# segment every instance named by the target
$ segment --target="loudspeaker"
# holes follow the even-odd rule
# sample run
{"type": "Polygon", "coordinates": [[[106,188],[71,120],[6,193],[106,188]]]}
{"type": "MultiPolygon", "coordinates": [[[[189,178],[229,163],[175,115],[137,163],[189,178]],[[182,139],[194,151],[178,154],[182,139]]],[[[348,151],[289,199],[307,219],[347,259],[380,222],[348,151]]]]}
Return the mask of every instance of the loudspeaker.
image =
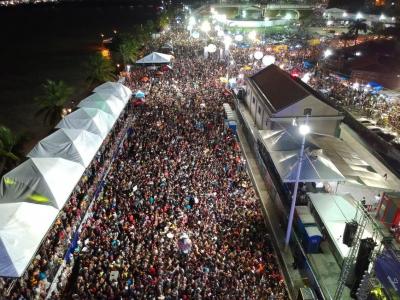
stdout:
{"type": "Polygon", "coordinates": [[[368,268],[370,262],[370,258],[373,250],[377,244],[375,242],[372,238],[364,238],[366,239],[361,239],[360,244],[360,246],[355,266],[355,270],[356,274],[360,274],[362,276],[364,273],[368,268]]]}
{"type": "Polygon", "coordinates": [[[350,295],[355,298],[356,293],[361,281],[362,277],[364,274],[368,269],[372,252],[376,245],[377,245],[372,238],[364,238],[366,239],[361,239],[360,244],[360,246],[357,257],[354,270],[355,274],[355,280],[353,285],[351,289],[350,295]]]}
{"type": "Polygon", "coordinates": [[[356,221],[352,221],[350,222],[346,222],[346,224],[343,236],[343,244],[347,245],[348,247],[352,247],[353,241],[358,228],[358,224],[356,221]]]}

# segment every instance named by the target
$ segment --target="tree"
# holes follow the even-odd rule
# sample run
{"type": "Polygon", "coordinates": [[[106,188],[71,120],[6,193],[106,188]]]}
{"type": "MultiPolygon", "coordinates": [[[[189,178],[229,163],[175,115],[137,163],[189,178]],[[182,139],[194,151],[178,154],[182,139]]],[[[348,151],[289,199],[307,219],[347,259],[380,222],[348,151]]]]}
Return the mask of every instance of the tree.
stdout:
{"type": "Polygon", "coordinates": [[[370,29],[373,34],[378,36],[378,38],[381,38],[384,34],[385,36],[385,27],[383,23],[379,22],[378,23],[374,23],[372,27],[370,29]]]}
{"type": "Polygon", "coordinates": [[[103,83],[107,81],[111,81],[115,80],[115,68],[111,60],[103,58],[100,53],[96,53],[91,56],[86,64],[86,68],[88,73],[87,80],[90,85],[103,83]]]}
{"type": "Polygon", "coordinates": [[[354,20],[350,25],[348,29],[348,33],[350,33],[354,38],[355,44],[356,44],[358,36],[359,36],[359,32],[363,31],[361,32],[367,33],[368,29],[368,25],[366,24],[364,20],[358,19],[356,20],[354,20]]]}
{"type": "Polygon", "coordinates": [[[348,44],[349,41],[354,40],[354,36],[349,32],[343,32],[340,36],[340,41],[341,39],[344,43],[344,47],[346,48],[348,44]]]}
{"type": "Polygon", "coordinates": [[[35,100],[38,104],[40,108],[37,113],[37,115],[44,115],[44,122],[51,126],[55,126],[61,118],[63,114],[63,110],[67,102],[70,98],[74,89],[68,86],[65,82],[61,81],[53,81],[48,79],[42,86],[43,91],[41,95],[35,98],[35,100]]]}
{"type": "Polygon", "coordinates": [[[172,12],[171,12],[165,11],[167,12],[162,13],[159,17],[157,21],[158,25],[157,27],[161,30],[162,30],[168,26],[170,21],[170,17],[172,14],[172,12]]]}
{"type": "Polygon", "coordinates": [[[14,153],[14,149],[17,142],[17,138],[14,135],[9,128],[0,125],[0,174],[2,174],[6,165],[10,162],[15,162],[19,161],[19,160],[18,156],[14,153]]]}
{"type": "Polygon", "coordinates": [[[138,42],[133,36],[129,35],[125,35],[121,37],[121,41],[119,45],[119,53],[121,57],[124,64],[128,64],[128,63],[136,61],[140,47],[140,46],[138,42]]]}

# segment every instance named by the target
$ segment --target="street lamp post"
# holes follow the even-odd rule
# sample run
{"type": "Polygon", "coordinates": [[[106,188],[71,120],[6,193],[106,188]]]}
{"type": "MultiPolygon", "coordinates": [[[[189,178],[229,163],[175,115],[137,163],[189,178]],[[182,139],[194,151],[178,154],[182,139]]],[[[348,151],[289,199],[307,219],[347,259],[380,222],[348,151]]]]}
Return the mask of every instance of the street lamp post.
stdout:
{"type": "Polygon", "coordinates": [[[304,154],[305,140],[307,134],[309,133],[310,129],[308,125],[308,120],[309,116],[311,113],[311,109],[308,108],[304,110],[305,117],[306,115],[305,123],[299,126],[299,131],[302,136],[302,141],[299,159],[294,190],[292,198],[291,206],[288,223],[285,240],[285,248],[289,245],[292,228],[293,222],[294,212],[296,204],[297,195],[299,182],[300,178],[302,163],[304,154]]]}

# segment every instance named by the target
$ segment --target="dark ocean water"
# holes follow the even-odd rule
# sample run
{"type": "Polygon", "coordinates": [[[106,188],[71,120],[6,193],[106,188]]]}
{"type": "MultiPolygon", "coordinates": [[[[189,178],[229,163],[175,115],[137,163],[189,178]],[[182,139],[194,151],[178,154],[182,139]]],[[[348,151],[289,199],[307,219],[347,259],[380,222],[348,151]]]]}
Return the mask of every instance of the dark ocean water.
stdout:
{"type": "Polygon", "coordinates": [[[77,102],[84,97],[86,88],[85,80],[86,76],[84,64],[90,54],[101,49],[101,32],[107,37],[112,36],[114,28],[120,32],[127,32],[135,25],[155,16],[155,12],[152,8],[123,5],[108,5],[92,3],[51,6],[31,7],[20,7],[0,10],[0,124],[6,125],[16,132],[26,135],[33,141],[48,134],[49,128],[43,125],[42,120],[34,115],[38,106],[33,101],[34,97],[40,94],[40,86],[46,79],[63,80],[75,88],[73,100],[77,102]]]}

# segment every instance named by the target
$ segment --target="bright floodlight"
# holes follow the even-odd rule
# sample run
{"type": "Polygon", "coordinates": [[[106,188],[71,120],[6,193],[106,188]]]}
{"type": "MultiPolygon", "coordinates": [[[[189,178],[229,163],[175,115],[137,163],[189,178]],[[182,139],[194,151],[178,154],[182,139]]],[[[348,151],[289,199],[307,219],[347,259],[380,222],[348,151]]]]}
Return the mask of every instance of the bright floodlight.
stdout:
{"type": "Polygon", "coordinates": [[[276,60],[274,56],[270,55],[265,55],[262,60],[262,62],[264,66],[268,66],[275,63],[275,59],[276,60]]]}
{"type": "Polygon", "coordinates": [[[342,16],[344,17],[348,17],[348,16],[347,12],[343,12],[342,16]]]}
{"type": "Polygon", "coordinates": [[[259,60],[263,57],[263,53],[260,51],[256,51],[254,54],[254,58],[258,60],[259,60]]]}
{"type": "Polygon", "coordinates": [[[302,135],[308,135],[306,134],[310,133],[310,127],[308,125],[304,124],[303,124],[299,126],[299,133],[302,135]]]}
{"type": "Polygon", "coordinates": [[[333,54],[332,50],[330,49],[326,49],[324,52],[324,58],[327,58],[333,54]]]}
{"type": "Polygon", "coordinates": [[[214,53],[217,49],[216,45],[212,44],[209,44],[207,47],[207,51],[210,53],[214,53]]]}
{"type": "Polygon", "coordinates": [[[204,21],[201,26],[201,30],[206,33],[210,31],[211,29],[210,23],[208,21],[204,21]]]}
{"type": "Polygon", "coordinates": [[[379,18],[379,20],[385,20],[386,18],[387,17],[383,14],[381,14],[379,18]]]}
{"type": "Polygon", "coordinates": [[[283,18],[287,20],[288,20],[292,19],[292,15],[290,13],[286,13],[285,17],[283,18]]]}
{"type": "Polygon", "coordinates": [[[256,39],[257,35],[258,34],[254,31],[251,31],[248,35],[249,39],[254,41],[256,39]]]}
{"type": "Polygon", "coordinates": [[[361,56],[363,54],[359,51],[358,51],[354,54],[357,56],[361,56]]]}
{"type": "Polygon", "coordinates": [[[362,13],[360,12],[359,11],[356,15],[356,19],[362,19],[363,17],[362,13]]]}
{"type": "Polygon", "coordinates": [[[192,15],[189,19],[189,23],[188,21],[189,26],[194,26],[196,24],[196,20],[192,15]]]}
{"type": "Polygon", "coordinates": [[[199,32],[196,32],[196,31],[192,33],[192,37],[196,39],[198,39],[200,36],[199,32]]]}
{"type": "Polygon", "coordinates": [[[241,42],[242,40],[243,42],[243,35],[239,34],[235,36],[235,41],[241,42]]]}
{"type": "Polygon", "coordinates": [[[225,35],[224,38],[223,42],[226,48],[229,48],[230,44],[231,46],[232,39],[229,35],[225,35]]]}

